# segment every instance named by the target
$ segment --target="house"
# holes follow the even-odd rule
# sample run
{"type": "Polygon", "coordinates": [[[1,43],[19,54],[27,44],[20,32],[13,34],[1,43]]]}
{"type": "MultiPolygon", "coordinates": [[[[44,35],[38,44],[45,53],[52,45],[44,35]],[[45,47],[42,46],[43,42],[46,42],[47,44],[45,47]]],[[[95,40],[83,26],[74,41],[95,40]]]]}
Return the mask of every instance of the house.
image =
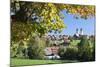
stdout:
{"type": "Polygon", "coordinates": [[[48,59],[60,59],[60,56],[58,55],[59,47],[57,46],[54,46],[50,47],[46,47],[45,50],[45,57],[48,59]]]}

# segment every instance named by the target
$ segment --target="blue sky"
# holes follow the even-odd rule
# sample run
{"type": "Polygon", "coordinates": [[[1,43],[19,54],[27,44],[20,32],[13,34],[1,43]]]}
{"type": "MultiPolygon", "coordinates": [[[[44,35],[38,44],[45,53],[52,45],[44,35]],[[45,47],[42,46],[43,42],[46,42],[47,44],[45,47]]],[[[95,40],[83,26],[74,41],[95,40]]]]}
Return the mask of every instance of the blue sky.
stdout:
{"type": "MultiPolygon", "coordinates": [[[[66,12],[65,11],[61,12],[63,13],[65,17],[64,18],[64,23],[67,27],[59,34],[72,35],[76,32],[76,28],[80,29],[81,27],[83,29],[83,33],[86,35],[94,35],[95,33],[95,22],[96,24],[94,16],[93,18],[89,18],[86,20],[81,18],[77,19],[74,18],[72,14],[66,14],[66,12]]],[[[55,33],[50,33],[53,34],[55,33]]]]}

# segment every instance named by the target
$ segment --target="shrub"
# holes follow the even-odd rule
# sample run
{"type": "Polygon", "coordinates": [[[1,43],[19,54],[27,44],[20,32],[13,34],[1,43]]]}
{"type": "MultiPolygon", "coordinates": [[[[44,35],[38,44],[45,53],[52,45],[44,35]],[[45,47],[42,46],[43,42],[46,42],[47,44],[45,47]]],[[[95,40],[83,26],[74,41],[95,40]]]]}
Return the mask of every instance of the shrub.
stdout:
{"type": "Polygon", "coordinates": [[[11,49],[11,57],[12,57],[15,58],[13,57],[22,58],[26,58],[26,52],[25,54],[26,50],[25,52],[26,49],[23,41],[19,41],[21,42],[13,43],[12,43],[11,47],[10,51],[11,49]]]}
{"type": "Polygon", "coordinates": [[[24,41],[21,41],[18,46],[17,49],[16,57],[19,58],[26,58],[27,57],[26,53],[27,55],[25,46],[23,42],[24,41]]]}
{"type": "Polygon", "coordinates": [[[82,37],[80,43],[78,45],[78,57],[80,58],[77,58],[81,61],[91,61],[93,59],[93,55],[92,52],[93,54],[93,49],[91,47],[91,43],[89,43],[89,41],[86,37],[82,37]]]}
{"type": "Polygon", "coordinates": [[[11,51],[10,56],[13,57],[11,58],[16,57],[17,49],[17,47],[14,43],[14,45],[10,47],[10,53],[11,51]]]}
{"type": "Polygon", "coordinates": [[[44,55],[45,55],[44,51],[46,43],[45,44],[45,39],[41,37],[40,39],[37,35],[33,35],[26,44],[27,44],[25,47],[25,45],[23,41],[22,41],[15,43],[12,42],[11,46],[10,50],[11,48],[11,57],[12,57],[15,58],[13,57],[20,58],[24,58],[37,59],[44,59],[44,55]]]}
{"type": "Polygon", "coordinates": [[[41,39],[37,36],[33,36],[35,37],[31,38],[27,49],[28,51],[28,55],[30,59],[44,59],[45,54],[44,51],[45,46],[45,42],[41,37],[41,39]]]}
{"type": "Polygon", "coordinates": [[[92,59],[90,59],[94,61],[95,59],[95,36],[91,36],[90,39],[90,41],[92,45],[92,59]]]}
{"type": "Polygon", "coordinates": [[[61,47],[59,53],[59,54],[61,58],[61,59],[65,59],[72,60],[77,59],[77,55],[78,51],[77,47],[73,46],[68,46],[66,47],[61,47]]]}
{"type": "Polygon", "coordinates": [[[46,47],[51,47],[52,45],[53,44],[51,39],[47,39],[46,42],[46,47]]]}

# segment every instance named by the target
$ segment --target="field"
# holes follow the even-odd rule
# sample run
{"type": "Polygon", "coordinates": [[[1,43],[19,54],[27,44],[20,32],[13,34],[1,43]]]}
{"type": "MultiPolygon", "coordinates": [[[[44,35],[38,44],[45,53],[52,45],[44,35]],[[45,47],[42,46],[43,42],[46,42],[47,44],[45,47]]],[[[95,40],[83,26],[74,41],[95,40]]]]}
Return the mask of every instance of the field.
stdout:
{"type": "Polygon", "coordinates": [[[79,61],[75,60],[36,60],[24,59],[16,59],[12,58],[11,61],[11,65],[12,67],[15,66],[13,67],[18,66],[25,66],[23,65],[27,66],[34,65],[38,65],[51,64],[55,64],[68,63],[74,63],[79,61]]]}

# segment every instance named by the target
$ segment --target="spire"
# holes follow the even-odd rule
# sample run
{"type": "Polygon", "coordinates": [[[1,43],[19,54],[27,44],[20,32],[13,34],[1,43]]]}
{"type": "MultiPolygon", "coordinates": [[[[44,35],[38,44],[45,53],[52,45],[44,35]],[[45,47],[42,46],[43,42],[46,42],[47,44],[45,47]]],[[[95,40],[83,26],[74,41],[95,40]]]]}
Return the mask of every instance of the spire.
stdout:
{"type": "Polygon", "coordinates": [[[76,33],[75,34],[78,38],[79,36],[79,31],[77,27],[76,29],[76,33]]]}
{"type": "Polygon", "coordinates": [[[79,33],[79,31],[77,27],[76,29],[76,33],[79,33]]]}
{"type": "Polygon", "coordinates": [[[80,35],[83,35],[83,30],[84,29],[80,28],[80,35]]]}

